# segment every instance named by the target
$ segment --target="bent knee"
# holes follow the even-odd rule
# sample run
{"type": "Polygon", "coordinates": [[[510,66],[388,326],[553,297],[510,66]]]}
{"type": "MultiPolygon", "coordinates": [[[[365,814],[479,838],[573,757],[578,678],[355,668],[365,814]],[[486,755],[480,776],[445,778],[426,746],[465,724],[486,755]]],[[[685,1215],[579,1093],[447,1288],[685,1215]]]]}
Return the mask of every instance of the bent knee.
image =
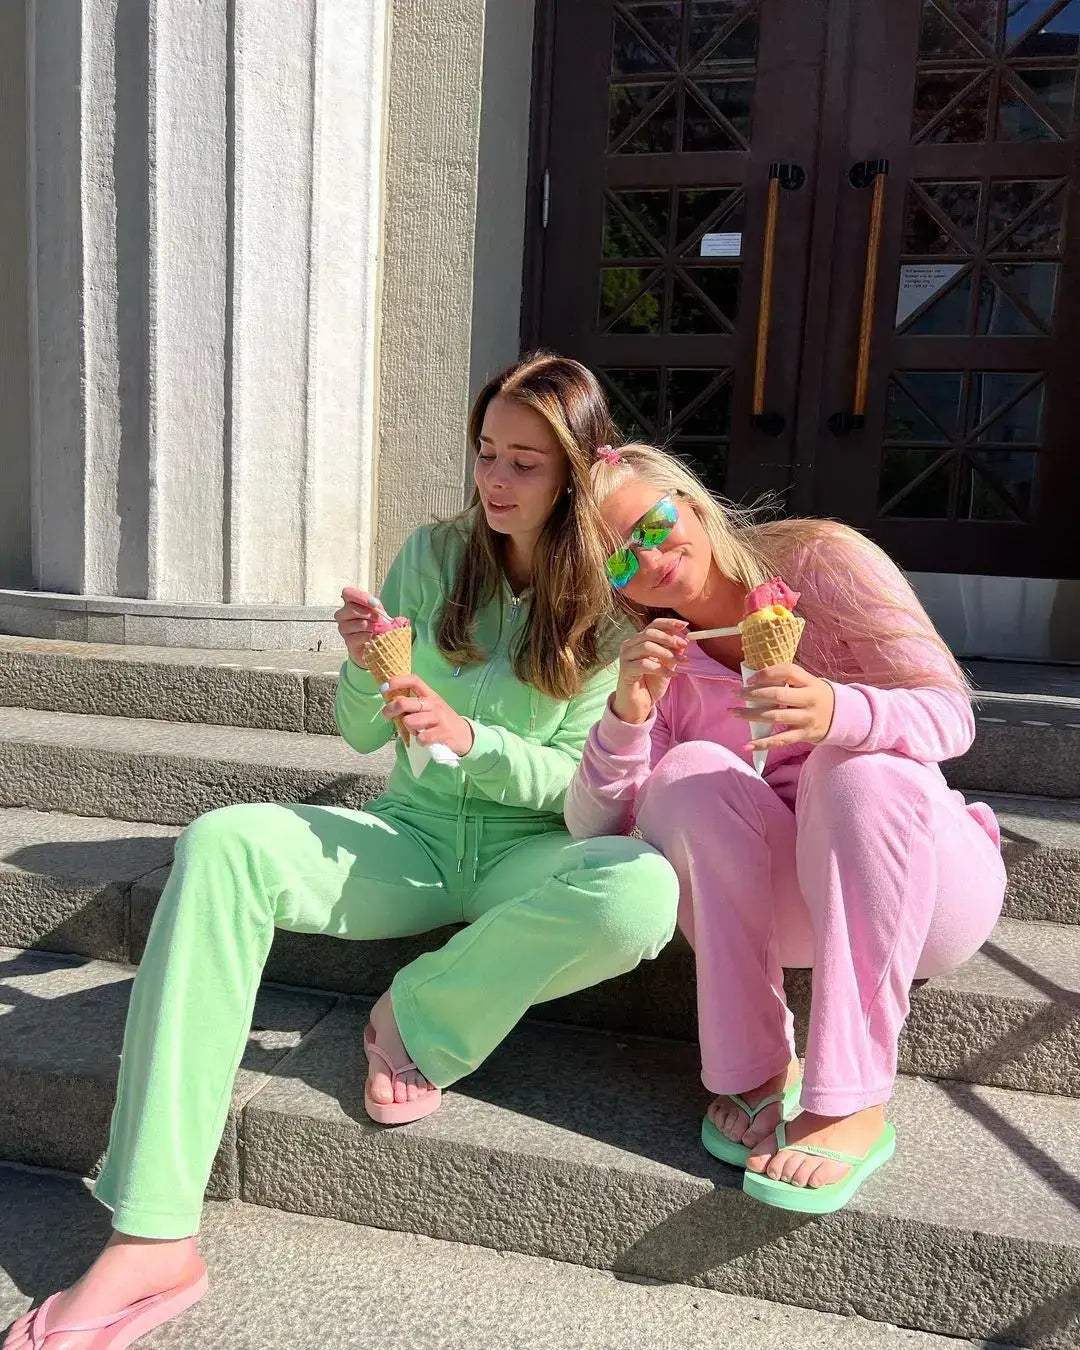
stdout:
{"type": "Polygon", "coordinates": [[[931,772],[925,764],[898,753],[887,751],[860,752],[834,746],[819,744],[813,748],[803,765],[801,779],[812,779],[818,787],[824,782],[841,791],[862,791],[879,784],[901,782],[919,784],[931,772]]]}
{"type": "Polygon", "coordinates": [[[183,830],[177,841],[176,856],[191,855],[196,851],[220,852],[241,845],[249,846],[274,837],[280,833],[282,813],[289,809],[275,803],[244,803],[215,809],[200,816],[183,830]]]}
{"type": "Polygon", "coordinates": [[[825,827],[874,832],[885,822],[911,810],[913,803],[925,811],[938,793],[945,791],[944,783],[930,766],[893,752],[859,752],[819,744],[807,758],[800,777],[795,813],[802,822],[810,815],[825,827]]]}
{"type": "Polygon", "coordinates": [[[748,794],[760,790],[761,782],[750,766],[731,750],[714,742],[692,741],[680,744],[669,751],[657,763],[638,799],[637,820],[644,834],[662,847],[675,834],[715,822],[716,814],[729,804],[742,804],[748,794]]]}
{"type": "Polygon", "coordinates": [[[679,899],[679,881],[674,869],[664,856],[648,844],[634,839],[618,837],[592,842],[603,846],[588,858],[585,866],[604,869],[603,884],[594,896],[590,908],[590,919],[596,936],[606,944],[635,953],[635,959],[656,954],[674,935],[679,899]]]}

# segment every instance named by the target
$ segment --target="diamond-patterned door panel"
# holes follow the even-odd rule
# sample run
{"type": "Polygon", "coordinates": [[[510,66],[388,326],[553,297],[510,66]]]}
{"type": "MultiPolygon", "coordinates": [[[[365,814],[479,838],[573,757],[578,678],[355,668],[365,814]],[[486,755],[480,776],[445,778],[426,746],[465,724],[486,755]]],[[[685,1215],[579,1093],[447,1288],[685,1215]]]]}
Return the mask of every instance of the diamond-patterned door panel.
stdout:
{"type": "Polygon", "coordinates": [[[608,118],[608,151],[620,155],[689,153],[748,149],[751,138],[751,113],[755,82],[759,19],[757,0],[624,0],[614,6],[608,118]]]}
{"type": "Polygon", "coordinates": [[[965,521],[1026,522],[1031,518],[1043,430],[1045,390],[1042,372],[970,371],[894,371],[889,383],[878,506],[881,518],[965,521]]]}
{"type": "Polygon", "coordinates": [[[610,334],[728,334],[734,332],[738,312],[741,247],[745,205],[743,190],[735,187],[608,190],[605,202],[597,318],[598,332],[610,334]]]}
{"type": "Polygon", "coordinates": [[[915,180],[908,187],[895,321],[896,331],[911,336],[1043,336],[1052,335],[1065,226],[1065,179],[1006,179],[950,182],[915,180]]]}
{"type": "Polygon", "coordinates": [[[725,483],[732,422],[733,370],[726,368],[635,367],[602,369],[601,376],[608,392],[617,424],[626,438],[667,445],[686,458],[714,491],[721,491],[725,483]]]}
{"type": "Polygon", "coordinates": [[[924,143],[970,144],[983,142],[1062,141],[1073,129],[1080,48],[1080,0],[923,0],[918,65],[911,132],[913,141],[924,143]]]}

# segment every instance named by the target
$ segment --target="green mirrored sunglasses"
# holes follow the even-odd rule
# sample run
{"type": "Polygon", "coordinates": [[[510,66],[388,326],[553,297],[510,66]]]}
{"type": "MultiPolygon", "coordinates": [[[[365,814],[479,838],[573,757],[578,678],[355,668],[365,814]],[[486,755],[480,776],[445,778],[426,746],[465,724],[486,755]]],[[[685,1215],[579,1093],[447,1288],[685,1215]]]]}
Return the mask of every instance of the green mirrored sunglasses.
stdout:
{"type": "Polygon", "coordinates": [[[611,584],[617,589],[625,587],[637,573],[640,565],[635,550],[639,548],[657,548],[668,538],[679,519],[678,510],[671,497],[664,497],[643,516],[634,526],[626,545],[610,555],[605,561],[606,573],[611,584]]]}

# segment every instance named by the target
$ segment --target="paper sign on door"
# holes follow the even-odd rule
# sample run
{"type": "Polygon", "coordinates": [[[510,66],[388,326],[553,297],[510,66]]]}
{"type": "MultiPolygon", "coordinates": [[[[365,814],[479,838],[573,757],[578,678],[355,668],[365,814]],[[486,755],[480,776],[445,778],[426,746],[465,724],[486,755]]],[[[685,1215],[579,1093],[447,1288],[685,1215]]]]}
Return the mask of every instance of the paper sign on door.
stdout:
{"type": "Polygon", "coordinates": [[[909,264],[901,267],[895,324],[898,328],[918,309],[935,295],[947,287],[963,268],[964,264],[909,264]]]}
{"type": "Polygon", "coordinates": [[[728,233],[707,233],[702,236],[700,248],[700,257],[711,257],[738,258],[741,254],[742,232],[730,232],[728,233]]]}

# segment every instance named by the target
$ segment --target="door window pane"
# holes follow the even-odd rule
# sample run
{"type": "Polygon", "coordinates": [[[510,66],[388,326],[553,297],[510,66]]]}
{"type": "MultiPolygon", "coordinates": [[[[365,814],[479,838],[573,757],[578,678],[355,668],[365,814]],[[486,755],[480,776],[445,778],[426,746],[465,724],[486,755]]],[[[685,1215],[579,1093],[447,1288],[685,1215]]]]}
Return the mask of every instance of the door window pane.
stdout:
{"type": "Polygon", "coordinates": [[[670,197],[667,189],[654,190],[625,190],[610,194],[605,206],[603,257],[608,258],[649,258],[658,256],[666,248],[668,233],[668,219],[670,208],[670,197]]]}
{"type": "Polygon", "coordinates": [[[1080,0],[1071,0],[1066,6],[1049,20],[1039,24],[1033,32],[1017,46],[1013,54],[1018,57],[1076,57],[1080,51],[1080,0]]]}
{"type": "Polygon", "coordinates": [[[913,130],[917,139],[924,137],[929,141],[937,143],[960,144],[983,142],[987,138],[989,103],[991,84],[985,76],[972,83],[973,71],[959,73],[924,72],[918,79],[913,130]],[[928,126],[962,92],[958,102],[927,131],[928,126]]]}
{"type": "Polygon", "coordinates": [[[904,251],[908,253],[941,253],[964,252],[973,246],[978,225],[982,186],[978,181],[954,182],[919,181],[909,186],[904,235],[904,251]],[[929,209],[923,198],[929,199],[936,211],[929,209]]]}
{"type": "Polygon", "coordinates": [[[683,7],[682,0],[624,0],[615,8],[625,12],[648,36],[651,42],[668,57],[675,61],[679,59],[683,7]]]}
{"type": "Polygon", "coordinates": [[[689,7],[689,46],[692,54],[699,54],[710,45],[721,31],[729,26],[740,13],[745,15],[748,8],[747,0],[691,0],[689,7]]]}
{"type": "MultiPolygon", "coordinates": [[[[1022,438],[1030,441],[1038,441],[1042,393],[1041,386],[1031,394],[1016,402],[1024,390],[1031,385],[1033,377],[1031,372],[1004,371],[1000,372],[976,371],[971,373],[968,402],[967,429],[971,432],[999,412],[1002,419],[1015,418],[1014,426],[1018,430],[1024,427],[1029,433],[1022,438]],[[1036,405],[1028,404],[1029,397],[1036,397],[1038,401],[1036,405]]],[[[1021,439],[1018,435],[1002,439],[1021,439]]]]}
{"type": "Polygon", "coordinates": [[[1034,141],[1057,140],[1071,127],[1077,70],[1069,68],[1011,70],[1008,81],[1003,81],[998,120],[998,139],[1008,141],[1034,141]]]}
{"type": "Polygon", "coordinates": [[[1052,4],[1052,0],[1006,0],[1005,42],[1008,47],[1016,42],[1043,17],[1052,4]]]}
{"type": "Polygon", "coordinates": [[[907,326],[905,332],[914,335],[941,336],[962,336],[969,333],[973,274],[969,271],[950,286],[907,326]]]}
{"type": "Polygon", "coordinates": [[[991,275],[1002,278],[1004,288],[1023,303],[1046,332],[1052,329],[1059,268],[1059,264],[1052,262],[997,263],[991,271],[991,275]]]}
{"type": "Polygon", "coordinates": [[[984,275],[981,280],[978,311],[975,329],[976,334],[983,336],[1040,336],[1040,330],[1000,287],[995,284],[989,275],[984,275]]]}
{"type": "Polygon", "coordinates": [[[1056,185],[1053,180],[1001,180],[990,185],[988,235],[994,252],[1057,252],[1060,248],[1064,201],[1064,195],[1060,190],[1048,196],[1056,185]],[[1031,206],[1045,198],[1043,204],[1029,215],[1019,226],[1004,238],[1000,238],[1031,206]]]}
{"type": "Polygon", "coordinates": [[[729,436],[731,429],[732,386],[729,372],[718,372],[713,369],[673,369],[668,373],[667,402],[669,425],[680,435],[729,436]]]}
{"type": "Polygon", "coordinates": [[[732,187],[713,189],[682,189],[677,192],[677,221],[676,232],[678,252],[700,257],[702,251],[701,236],[703,232],[715,233],[742,234],[745,202],[741,189],[732,187]]]}
{"type": "Polygon", "coordinates": [[[744,148],[744,142],[749,140],[751,107],[754,84],[752,80],[741,79],[728,81],[704,81],[697,84],[698,93],[688,91],[686,95],[683,136],[683,149],[690,152],[719,151],[744,148]],[[732,127],[738,134],[732,135],[732,127]]]}
{"type": "Polygon", "coordinates": [[[885,440],[899,442],[946,442],[947,438],[943,432],[917,404],[912,397],[893,380],[889,382],[885,434],[885,440]]]}
{"type": "Polygon", "coordinates": [[[950,437],[958,434],[961,423],[961,408],[965,375],[961,372],[915,371],[906,371],[901,373],[904,384],[914,397],[916,401],[950,437]]]}
{"type": "Polygon", "coordinates": [[[960,32],[958,27],[951,22],[932,0],[923,0],[919,47],[919,57],[927,59],[956,57],[965,60],[971,60],[979,54],[979,47],[960,32]]]}
{"type": "Polygon", "coordinates": [[[612,74],[619,76],[662,73],[671,70],[670,62],[665,57],[662,43],[658,46],[645,39],[639,31],[617,15],[614,24],[612,66],[612,74]]]}
{"type": "Polygon", "coordinates": [[[653,273],[649,268],[611,267],[602,270],[598,320],[600,327],[614,333],[645,333],[658,334],[662,332],[663,280],[660,276],[646,289],[642,289],[653,273]]]}
{"type": "Polygon", "coordinates": [[[942,457],[938,451],[927,449],[885,450],[883,457],[879,489],[879,508],[883,516],[894,518],[944,519],[949,517],[954,463],[951,457],[942,457]]]}
{"type": "MultiPolygon", "coordinates": [[[[718,43],[701,52],[693,66],[694,75],[718,73],[729,66],[750,63],[756,61],[759,32],[758,13],[754,11],[744,19],[718,43]]],[[[712,26],[710,35],[715,36],[719,26],[712,26]]]]}
{"type": "Polygon", "coordinates": [[[739,268],[721,267],[717,268],[694,269],[692,273],[677,273],[673,281],[671,333],[718,333],[730,331],[731,324],[723,322],[725,317],[733,322],[737,312],[739,268]]]}
{"type": "MultiPolygon", "coordinates": [[[[1044,387],[1040,384],[997,417],[979,432],[977,439],[980,444],[1040,444],[1042,437],[1042,423],[1044,399],[1044,387]]],[[[976,374],[973,378],[973,386],[982,377],[976,374]]]]}
{"type": "Polygon", "coordinates": [[[650,441],[658,438],[660,391],[660,370],[655,368],[609,368],[601,371],[601,377],[609,392],[615,421],[626,437],[650,441]]]}
{"type": "Polygon", "coordinates": [[[671,91],[665,99],[625,142],[619,144],[637,119],[666,88],[663,84],[612,85],[609,98],[609,142],[623,153],[661,153],[674,151],[677,119],[677,104],[671,91]]]}
{"type": "Polygon", "coordinates": [[[964,519],[993,521],[1024,520],[1030,512],[1036,468],[1036,452],[1029,451],[978,451],[970,453],[970,461],[964,463],[960,483],[959,517],[964,519]]]}

